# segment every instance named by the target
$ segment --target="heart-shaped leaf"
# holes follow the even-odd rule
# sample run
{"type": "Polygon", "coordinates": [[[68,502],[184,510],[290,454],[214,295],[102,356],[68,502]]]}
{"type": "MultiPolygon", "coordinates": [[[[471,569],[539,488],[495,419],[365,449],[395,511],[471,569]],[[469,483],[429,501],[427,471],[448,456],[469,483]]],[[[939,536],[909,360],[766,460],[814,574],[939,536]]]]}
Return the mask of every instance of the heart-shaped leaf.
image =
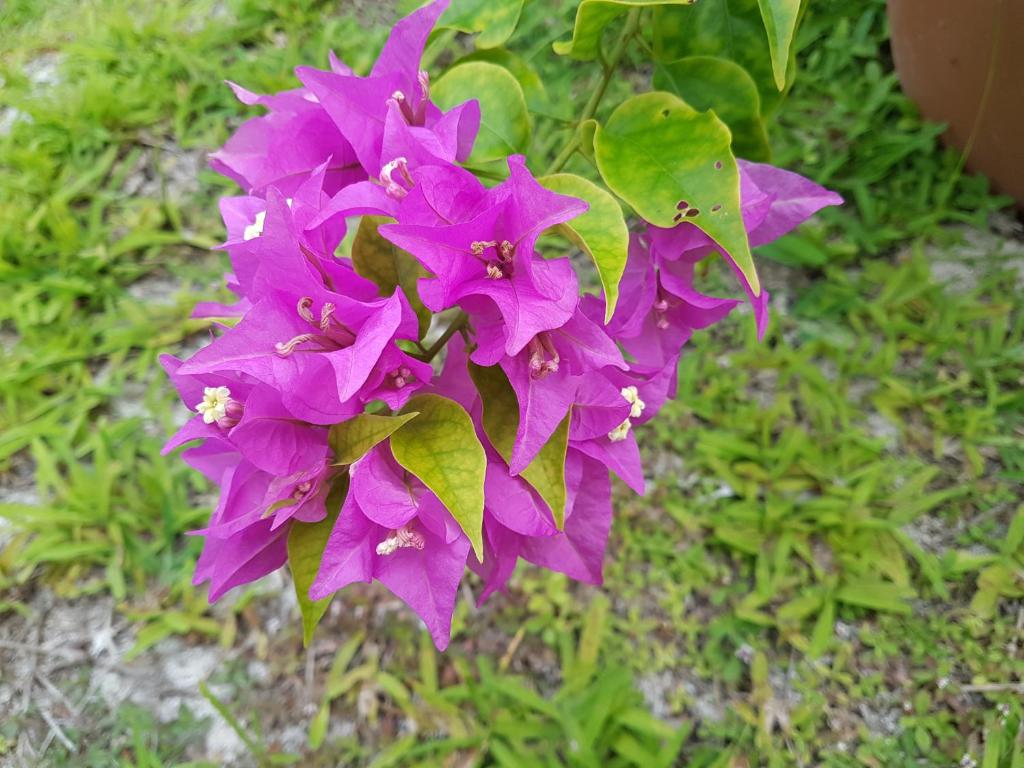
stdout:
{"type": "Polygon", "coordinates": [[[595,155],[600,172],[608,187],[634,208],[639,215],[656,226],[670,228],[685,220],[699,227],[727,251],[748,282],[754,295],[760,295],[760,287],[740,209],[739,172],[730,148],[731,137],[727,126],[711,112],[698,112],[674,95],[664,92],[652,92],[628,99],[615,110],[605,125],[599,127],[595,140],[595,155]]]}
{"type": "Polygon", "coordinates": [[[334,454],[334,465],[349,465],[361,458],[371,449],[418,415],[416,412],[408,412],[397,416],[392,416],[363,413],[331,427],[329,435],[329,442],[334,454]]]}
{"type": "Polygon", "coordinates": [[[478,33],[475,43],[477,48],[486,49],[495,48],[505,43],[514,32],[519,20],[524,0],[452,0],[451,4],[439,20],[437,28],[451,28],[467,34],[478,33]]]}
{"type": "Polygon", "coordinates": [[[540,184],[551,191],[585,200],[589,205],[588,211],[561,225],[557,229],[590,256],[594,262],[604,289],[606,304],[605,322],[611,321],[617,301],[619,285],[626,263],[629,241],[629,234],[621,207],[615,198],[605,190],[588,180],[574,174],[560,173],[538,178],[540,184]]]}
{"type": "Polygon", "coordinates": [[[439,107],[448,109],[469,99],[478,99],[481,111],[481,127],[468,162],[472,164],[497,160],[525,150],[530,136],[530,120],[522,89],[515,77],[503,67],[484,61],[470,61],[456,66],[446,72],[431,89],[432,98],[439,107]]]}
{"type": "Polygon", "coordinates": [[[458,403],[438,395],[429,394],[412,397],[402,413],[418,412],[418,416],[391,436],[392,453],[399,464],[419,478],[443,503],[468,537],[479,560],[483,558],[482,530],[486,460],[484,449],[478,439],[470,416],[458,403]]]}
{"type": "Polygon", "coordinates": [[[669,63],[655,65],[653,83],[655,88],[673,92],[697,110],[712,109],[731,131],[733,152],[738,156],[758,162],[768,161],[770,154],[767,134],[761,115],[761,100],[755,83],[743,67],[728,59],[708,56],[693,56],[669,63]]]}
{"type": "Polygon", "coordinates": [[[697,0],[582,0],[578,6],[571,40],[555,42],[553,46],[556,53],[581,60],[594,59],[598,53],[602,33],[605,27],[616,18],[632,9],[660,5],[691,5],[697,0]]]}
{"type": "MultiPolygon", "coordinates": [[[[519,422],[519,406],[513,390],[500,366],[483,367],[470,363],[469,368],[471,376],[483,402],[483,419],[484,429],[491,443],[507,462],[510,460],[519,422]]],[[[560,530],[564,527],[566,496],[566,487],[564,474],[568,437],[569,416],[566,417],[527,467],[519,474],[537,490],[551,510],[556,527],[560,530]]]]}
{"type": "MultiPolygon", "coordinates": [[[[552,107],[545,86],[538,73],[528,60],[517,54],[502,48],[494,48],[475,51],[457,60],[453,67],[473,61],[482,61],[501,66],[514,76],[521,86],[528,109],[533,112],[551,113],[552,107]]],[[[562,104],[564,116],[567,120],[572,117],[565,108],[570,105],[562,104]]]]}

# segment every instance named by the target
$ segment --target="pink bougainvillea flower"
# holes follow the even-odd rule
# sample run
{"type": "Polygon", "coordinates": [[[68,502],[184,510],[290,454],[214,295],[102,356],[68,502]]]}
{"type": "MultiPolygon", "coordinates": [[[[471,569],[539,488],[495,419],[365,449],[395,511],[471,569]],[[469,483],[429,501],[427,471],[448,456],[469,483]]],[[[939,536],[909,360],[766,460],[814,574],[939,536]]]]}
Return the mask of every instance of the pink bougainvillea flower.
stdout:
{"type": "Polygon", "coordinates": [[[306,259],[320,275],[321,281],[339,288],[354,298],[371,299],[379,295],[376,286],[355,274],[348,260],[335,257],[334,253],[345,234],[345,222],[343,218],[322,222],[315,221],[327,199],[323,186],[325,169],[321,165],[295,193],[294,197],[287,198],[275,188],[268,190],[266,199],[247,197],[226,198],[222,200],[221,208],[228,234],[228,240],[220,247],[228,253],[233,267],[237,291],[251,301],[258,298],[259,286],[268,282],[257,277],[262,272],[286,269],[299,258],[306,259]]]}
{"type": "Polygon", "coordinates": [[[466,160],[479,126],[480,114],[476,101],[463,104],[444,114],[430,102],[428,74],[418,68],[427,39],[438,18],[448,6],[448,0],[436,0],[399,21],[394,27],[368,77],[358,77],[304,67],[297,68],[296,74],[306,87],[314,93],[341,133],[351,144],[367,176],[376,179],[386,165],[397,160],[401,155],[385,156],[384,149],[389,102],[393,103],[404,123],[411,128],[432,132],[435,138],[424,142],[439,152],[439,157],[449,162],[466,160]]]}
{"type": "Polygon", "coordinates": [[[327,543],[319,572],[310,590],[311,599],[320,599],[352,583],[379,581],[401,599],[423,620],[437,647],[443,651],[449,643],[451,623],[458,587],[465,569],[470,543],[455,521],[434,494],[398,465],[386,444],[380,444],[350,467],[351,477],[349,492],[327,543]]]}
{"type": "Polygon", "coordinates": [[[487,332],[499,334],[486,339],[486,344],[502,343],[506,355],[516,355],[540,333],[560,327],[572,317],[578,303],[578,282],[567,258],[549,260],[539,257],[534,250],[537,237],[545,230],[587,211],[586,202],[543,189],[527,170],[523,156],[509,157],[510,178],[489,191],[470,175],[454,168],[428,167],[415,174],[415,191],[404,200],[398,215],[399,223],[381,227],[380,234],[417,258],[434,277],[421,280],[419,290],[425,305],[435,312],[460,304],[475,321],[477,313],[494,305],[502,317],[502,325],[487,332]],[[437,190],[449,184],[442,198],[437,190]],[[428,220],[420,224],[416,221],[421,215],[428,220]],[[433,206],[440,201],[445,206],[440,209],[433,206]],[[448,220],[439,224],[438,216],[448,220]]]}
{"type": "Polygon", "coordinates": [[[490,492],[486,493],[484,524],[485,555],[482,563],[469,559],[469,566],[484,579],[484,588],[479,599],[481,604],[494,592],[505,588],[519,558],[585,583],[600,584],[603,579],[603,562],[611,521],[611,490],[607,471],[601,464],[570,448],[566,462],[566,477],[568,500],[564,530],[540,531],[532,527],[523,528],[523,522],[538,518],[543,512],[536,507],[537,499],[518,478],[507,478],[515,484],[503,484],[500,488],[506,496],[496,496],[490,492]],[[523,513],[532,505],[535,512],[523,513]]]}
{"type": "MultiPolygon", "coordinates": [[[[842,204],[840,196],[797,174],[768,165],[739,160],[741,211],[751,246],[763,245],[790,231],[824,207],[842,204]]],[[[754,295],[748,282],[729,253],[718,247],[705,233],[692,223],[685,221],[670,229],[648,226],[652,254],[658,267],[674,261],[697,262],[713,252],[720,252],[736,273],[753,307],[760,339],[767,328],[767,291],[754,295]]]]}
{"type": "MultiPolygon", "coordinates": [[[[684,260],[662,262],[661,268],[656,268],[650,251],[647,234],[632,234],[626,267],[621,284],[622,297],[606,330],[625,350],[631,359],[631,368],[650,374],[677,363],[680,351],[696,330],[703,329],[723,319],[739,304],[739,300],[706,296],[693,287],[694,263],[684,260]]],[[[581,303],[585,314],[596,322],[603,317],[604,301],[588,295],[581,303]]]]}
{"type": "Polygon", "coordinates": [[[220,499],[207,528],[191,533],[204,537],[204,547],[196,567],[193,583],[197,585],[209,580],[209,600],[215,601],[232,588],[256,580],[281,567],[287,559],[286,543],[291,521],[316,522],[326,517],[325,501],[329,488],[328,479],[332,469],[325,463],[288,477],[278,477],[259,469],[230,450],[225,442],[214,439],[184,453],[183,458],[201,469],[221,486],[220,499]]]}
{"type": "MultiPolygon", "coordinates": [[[[260,105],[268,110],[266,115],[245,121],[223,148],[210,155],[210,165],[217,172],[237,182],[247,194],[262,196],[268,187],[273,186],[286,195],[290,195],[320,166],[327,162],[324,184],[325,191],[331,196],[346,185],[366,179],[355,152],[310,90],[301,88],[266,96],[255,94],[233,83],[229,83],[239,100],[248,105],[260,105]]],[[[338,73],[349,73],[331,57],[338,73]]]]}
{"type": "Polygon", "coordinates": [[[184,404],[197,413],[164,445],[164,454],[188,442],[199,439],[219,439],[228,443],[257,468],[276,475],[288,476],[323,463],[328,454],[327,433],[326,428],[300,422],[284,407],[280,393],[248,376],[231,372],[188,375],[180,373],[181,361],[170,355],[162,355],[160,361],[178,391],[184,404]]]}
{"type": "Polygon", "coordinates": [[[514,391],[521,412],[510,462],[512,472],[517,475],[530,463],[573,406],[589,401],[593,406],[586,413],[597,413],[599,403],[618,411],[607,418],[613,422],[609,428],[622,421],[629,409],[619,398],[609,398],[605,392],[603,401],[593,399],[599,391],[592,386],[580,387],[586,377],[607,367],[626,369],[626,364],[619,349],[598,324],[586,317],[582,311],[576,311],[561,327],[538,333],[516,354],[507,356],[499,342],[501,317],[492,306],[471,307],[479,344],[470,357],[479,365],[501,365],[514,391]]]}
{"type": "MultiPolygon", "coordinates": [[[[246,374],[280,392],[283,406],[297,418],[315,424],[333,424],[361,411],[365,402],[380,394],[380,388],[387,385],[395,391],[389,402],[399,408],[417,388],[423,386],[424,366],[396,347],[396,340],[417,338],[417,320],[402,293],[365,302],[325,286],[325,281],[335,284],[323,262],[296,248],[272,249],[259,260],[255,274],[246,276],[254,304],[240,322],[184,363],[178,371],[183,374],[202,374],[229,371],[246,374]]],[[[269,197],[268,224],[284,202],[269,197]]]]}

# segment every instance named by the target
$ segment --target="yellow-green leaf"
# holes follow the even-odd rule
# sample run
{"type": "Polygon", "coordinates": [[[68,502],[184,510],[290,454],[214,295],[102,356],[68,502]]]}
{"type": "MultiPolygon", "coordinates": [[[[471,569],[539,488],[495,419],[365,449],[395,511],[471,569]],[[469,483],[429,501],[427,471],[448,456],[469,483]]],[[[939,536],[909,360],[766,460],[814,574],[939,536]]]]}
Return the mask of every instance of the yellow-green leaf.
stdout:
{"type": "Polygon", "coordinates": [[[530,136],[530,120],[522,89],[515,77],[501,66],[484,61],[470,61],[458,65],[447,71],[431,88],[432,99],[441,109],[449,109],[470,99],[478,99],[482,116],[480,130],[468,163],[477,164],[500,159],[525,150],[530,136]]]}
{"type": "Polygon", "coordinates": [[[775,83],[779,91],[783,91],[787,83],[787,70],[791,60],[790,51],[801,9],[801,0],[757,0],[767,33],[775,83]]]}
{"type": "MultiPolygon", "coordinates": [[[[483,402],[483,419],[484,429],[491,443],[508,463],[510,459],[519,422],[519,409],[515,394],[504,373],[499,366],[484,367],[469,363],[469,371],[483,402]]],[[[564,473],[568,438],[569,418],[568,414],[530,464],[519,474],[536,489],[551,510],[556,527],[560,530],[564,527],[566,489],[564,473]]]]}
{"type": "Polygon", "coordinates": [[[581,60],[594,59],[598,53],[602,33],[605,27],[616,18],[632,9],[661,5],[691,5],[697,0],[582,0],[578,6],[571,40],[554,42],[553,47],[556,53],[581,60]]]}
{"type": "Polygon", "coordinates": [[[488,49],[500,46],[513,34],[518,23],[524,0],[452,0],[451,4],[439,20],[437,27],[454,29],[464,33],[478,33],[475,43],[477,48],[488,49]]]}
{"type": "Polygon", "coordinates": [[[422,303],[417,290],[417,280],[427,274],[413,256],[381,237],[378,231],[379,225],[394,221],[389,217],[364,216],[360,221],[352,246],[352,260],[355,271],[375,284],[384,296],[391,296],[397,287],[402,290],[417,316],[420,336],[425,334],[431,319],[431,314],[422,303]]]}
{"type": "Polygon", "coordinates": [[[398,463],[417,477],[440,499],[467,535],[479,560],[483,558],[482,531],[486,461],[484,449],[478,439],[470,416],[458,403],[438,395],[429,394],[412,397],[403,412],[418,412],[418,416],[391,436],[391,449],[398,463]]]}
{"type": "Polygon", "coordinates": [[[651,92],[628,99],[613,112],[606,124],[599,126],[595,139],[595,155],[600,172],[608,187],[631,206],[642,217],[656,226],[670,228],[685,220],[699,227],[728,252],[748,281],[754,294],[761,292],[740,210],[739,175],[737,164],[730,148],[731,136],[725,124],[711,112],[698,112],[672,93],[651,92]]]}
{"type": "Polygon", "coordinates": [[[391,416],[363,413],[331,427],[329,435],[329,442],[334,454],[334,465],[341,465],[354,463],[376,445],[390,436],[397,430],[417,416],[417,412],[408,412],[397,416],[391,416]]]}
{"type": "Polygon", "coordinates": [[[629,241],[629,234],[621,207],[614,197],[605,190],[588,180],[574,174],[560,173],[538,178],[540,184],[551,191],[585,200],[590,205],[587,212],[559,226],[558,230],[592,258],[597,269],[604,290],[606,303],[605,322],[609,322],[614,313],[618,297],[619,285],[626,263],[629,241]]]}
{"type": "Polygon", "coordinates": [[[308,647],[315,629],[332,601],[333,594],[316,601],[309,599],[309,590],[319,569],[325,547],[348,488],[347,474],[337,482],[328,497],[327,504],[328,514],[323,520],[314,523],[294,522],[288,534],[287,545],[288,562],[302,618],[304,646],[308,647]]]}
{"type": "Polygon", "coordinates": [[[756,84],[744,68],[731,60],[710,56],[692,56],[668,63],[655,65],[653,81],[654,88],[673,92],[696,109],[702,111],[710,109],[729,127],[732,135],[732,146],[735,154],[748,160],[765,161],[771,158],[766,129],[761,114],[761,101],[756,84]]]}

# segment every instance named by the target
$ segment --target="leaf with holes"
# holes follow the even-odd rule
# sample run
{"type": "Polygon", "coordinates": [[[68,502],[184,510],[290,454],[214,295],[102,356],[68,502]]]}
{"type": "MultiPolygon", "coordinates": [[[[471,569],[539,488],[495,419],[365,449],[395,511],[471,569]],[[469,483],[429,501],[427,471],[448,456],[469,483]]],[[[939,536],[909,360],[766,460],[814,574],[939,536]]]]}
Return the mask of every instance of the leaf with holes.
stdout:
{"type": "Polygon", "coordinates": [[[392,416],[363,413],[331,427],[329,434],[329,443],[334,454],[334,465],[350,465],[361,458],[376,445],[389,437],[395,432],[417,416],[417,412],[409,412],[396,416],[392,416]]]}
{"type": "Polygon", "coordinates": [[[705,56],[693,56],[669,63],[655,65],[653,87],[674,93],[696,109],[702,111],[710,109],[729,127],[732,135],[732,146],[735,154],[746,159],[760,162],[769,160],[770,152],[767,134],[761,114],[761,101],[756,85],[746,70],[734,62],[724,58],[705,56]]]}
{"type": "Polygon", "coordinates": [[[539,178],[537,182],[551,191],[585,200],[589,206],[587,212],[557,227],[558,231],[592,257],[604,289],[606,303],[605,322],[610,321],[617,303],[619,286],[625,267],[629,242],[629,234],[621,207],[614,197],[605,190],[588,180],[574,174],[561,173],[539,178]]]}
{"type": "Polygon", "coordinates": [[[508,40],[514,32],[519,20],[524,0],[452,0],[451,4],[439,20],[437,28],[448,28],[469,34],[478,34],[475,43],[478,49],[491,49],[500,46],[508,40]]]}
{"type": "Polygon", "coordinates": [[[618,17],[633,9],[661,5],[691,5],[697,0],[583,0],[578,6],[571,40],[555,42],[553,46],[556,53],[581,60],[592,60],[598,55],[602,33],[606,26],[618,17]]]}
{"type": "Polygon", "coordinates": [[[486,460],[484,450],[478,439],[470,416],[458,403],[438,395],[418,395],[409,401],[402,413],[419,412],[418,416],[391,436],[391,449],[398,463],[417,477],[440,499],[468,537],[479,560],[483,558],[482,530],[486,460]]]}
{"type": "Polygon", "coordinates": [[[347,475],[344,475],[331,490],[327,500],[328,514],[323,520],[313,523],[294,522],[288,534],[287,545],[288,562],[302,618],[304,646],[308,647],[316,627],[329,606],[333,595],[314,601],[309,598],[309,590],[317,574],[327,541],[336,520],[348,488],[347,475]]]}
{"type": "Polygon", "coordinates": [[[419,278],[426,276],[426,272],[414,257],[381,237],[378,231],[380,225],[394,221],[388,217],[364,216],[360,221],[352,247],[352,261],[355,271],[375,284],[380,289],[383,296],[391,296],[396,288],[400,288],[417,316],[420,338],[424,335],[430,323],[431,314],[423,304],[417,291],[416,283],[419,278]]]}
{"type": "Polygon", "coordinates": [[[515,77],[503,67],[484,61],[471,61],[452,67],[431,89],[432,98],[441,109],[449,109],[469,99],[478,99],[481,111],[481,127],[468,162],[472,164],[497,160],[525,150],[530,136],[530,120],[522,89],[515,77]]]}
{"type": "MultiPolygon", "coordinates": [[[[520,409],[514,392],[506,376],[499,366],[484,367],[469,363],[469,371],[483,403],[483,419],[484,429],[490,441],[506,462],[510,461],[514,442],[519,423],[520,409]]],[[[566,499],[565,466],[568,438],[569,415],[565,418],[528,466],[519,474],[535,488],[550,508],[557,528],[561,530],[564,525],[566,499]]]]}
{"type": "Polygon", "coordinates": [[[728,252],[750,285],[754,295],[760,294],[760,287],[740,209],[739,172],[730,148],[730,133],[724,123],[711,112],[698,112],[674,95],[664,92],[653,92],[630,98],[615,110],[605,125],[599,127],[595,139],[595,155],[600,172],[608,187],[629,204],[640,216],[659,227],[671,228],[684,219],[697,226],[728,252]]]}
{"type": "Polygon", "coordinates": [[[775,82],[779,91],[783,91],[787,83],[787,72],[791,59],[791,46],[795,33],[801,10],[801,0],[757,0],[767,34],[775,82]]]}

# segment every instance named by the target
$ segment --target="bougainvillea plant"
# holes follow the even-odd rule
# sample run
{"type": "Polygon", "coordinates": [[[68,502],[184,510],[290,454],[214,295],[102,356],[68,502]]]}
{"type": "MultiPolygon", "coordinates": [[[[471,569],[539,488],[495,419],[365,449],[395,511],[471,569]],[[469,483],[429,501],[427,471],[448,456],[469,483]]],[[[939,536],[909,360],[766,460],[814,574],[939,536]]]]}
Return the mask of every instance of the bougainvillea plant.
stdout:
{"type": "Polygon", "coordinates": [[[480,577],[480,600],[505,587],[519,560],[599,584],[612,515],[610,473],[641,494],[645,480],[635,433],[675,394],[678,360],[692,334],[722,320],[746,299],[761,337],[768,321],[768,293],[755,272],[750,250],[783,234],[838,197],[798,175],[766,165],[763,114],[792,78],[791,43],[800,12],[800,1],[582,0],[567,39],[553,46],[568,67],[599,57],[603,70],[598,85],[563,132],[562,148],[530,152],[531,128],[543,85],[527,62],[503,48],[524,13],[547,13],[542,3],[517,0],[435,0],[396,23],[369,74],[357,75],[332,54],[328,70],[298,67],[299,88],[263,97],[232,84],[239,100],[267,111],[246,121],[210,161],[214,169],[238,182],[245,194],[221,200],[235,304],[201,304],[195,315],[215,320],[213,341],[184,362],[166,355],[162,362],[193,416],[169,442],[166,451],[190,443],[181,457],[220,487],[220,499],[206,529],[194,581],[209,582],[210,600],[289,564],[298,595],[307,641],[333,594],[354,582],[380,581],[421,617],[438,648],[447,647],[458,588],[468,567],[480,577]],[[632,95],[597,121],[601,100],[626,55],[654,57],[654,91],[632,95]],[[475,35],[476,51],[457,59],[439,78],[420,68],[424,49],[438,28],[475,35]],[[718,257],[731,268],[745,297],[707,296],[696,283],[718,257]],[[562,171],[571,160],[581,175],[562,171]]]}

